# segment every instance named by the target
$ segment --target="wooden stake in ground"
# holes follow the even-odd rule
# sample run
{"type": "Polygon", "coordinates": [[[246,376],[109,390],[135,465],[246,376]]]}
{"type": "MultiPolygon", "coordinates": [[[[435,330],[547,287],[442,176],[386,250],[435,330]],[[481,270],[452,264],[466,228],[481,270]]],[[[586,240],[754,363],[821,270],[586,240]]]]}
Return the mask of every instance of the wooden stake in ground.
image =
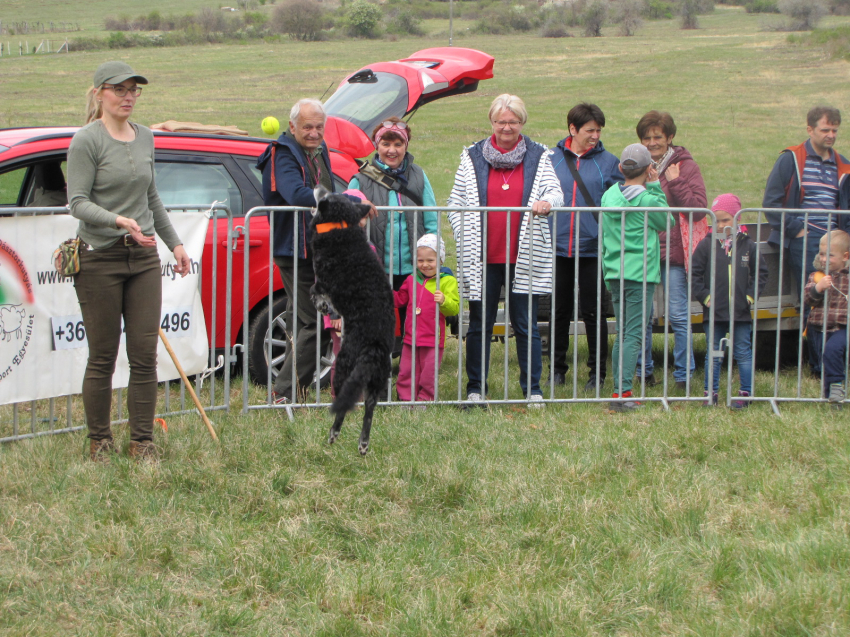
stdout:
{"type": "Polygon", "coordinates": [[[186,386],[189,391],[195,405],[198,410],[212,437],[215,441],[219,441],[214,429],[206,414],[204,409],[199,400],[180,363],[165,334],[160,327],[159,334],[162,341],[181,377],[186,386]]]}

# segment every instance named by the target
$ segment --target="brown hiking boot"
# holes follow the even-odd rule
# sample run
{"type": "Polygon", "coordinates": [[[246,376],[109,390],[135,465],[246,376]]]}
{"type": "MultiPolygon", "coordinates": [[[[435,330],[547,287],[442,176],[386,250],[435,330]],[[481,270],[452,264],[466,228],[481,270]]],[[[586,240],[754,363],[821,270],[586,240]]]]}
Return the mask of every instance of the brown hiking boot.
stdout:
{"type": "Polygon", "coordinates": [[[129,457],[139,460],[144,460],[154,462],[158,461],[161,454],[161,449],[155,445],[152,441],[131,441],[128,451],[129,457]]]}
{"type": "Polygon", "coordinates": [[[117,450],[112,439],[103,439],[99,440],[90,440],[90,460],[96,462],[109,463],[117,451],[117,450]]]}

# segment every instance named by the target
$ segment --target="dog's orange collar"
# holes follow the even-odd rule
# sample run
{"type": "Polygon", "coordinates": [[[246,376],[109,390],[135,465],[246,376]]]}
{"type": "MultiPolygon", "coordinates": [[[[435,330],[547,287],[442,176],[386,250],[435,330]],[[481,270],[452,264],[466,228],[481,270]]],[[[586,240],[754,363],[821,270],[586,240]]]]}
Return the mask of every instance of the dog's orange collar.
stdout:
{"type": "Polygon", "coordinates": [[[344,221],[340,222],[330,222],[318,224],[315,226],[315,230],[318,234],[325,233],[331,230],[336,229],[341,229],[348,228],[347,222],[344,221]]]}

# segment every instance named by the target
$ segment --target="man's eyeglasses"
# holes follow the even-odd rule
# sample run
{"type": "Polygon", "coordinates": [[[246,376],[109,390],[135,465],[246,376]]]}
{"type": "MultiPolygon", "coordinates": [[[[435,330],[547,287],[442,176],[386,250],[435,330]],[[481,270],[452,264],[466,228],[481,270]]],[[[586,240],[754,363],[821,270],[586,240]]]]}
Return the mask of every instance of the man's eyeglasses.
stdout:
{"type": "Polygon", "coordinates": [[[507,127],[512,129],[520,126],[522,122],[518,121],[494,121],[493,124],[499,128],[505,128],[507,127]]]}
{"type": "Polygon", "coordinates": [[[124,97],[129,93],[135,97],[139,96],[142,91],[142,87],[138,86],[129,87],[129,88],[122,85],[108,85],[104,84],[101,88],[108,89],[112,89],[117,97],[124,97]]]}
{"type": "Polygon", "coordinates": [[[394,127],[400,130],[403,130],[407,128],[407,124],[402,121],[397,122],[389,121],[384,121],[381,123],[382,127],[389,129],[394,127]]]}

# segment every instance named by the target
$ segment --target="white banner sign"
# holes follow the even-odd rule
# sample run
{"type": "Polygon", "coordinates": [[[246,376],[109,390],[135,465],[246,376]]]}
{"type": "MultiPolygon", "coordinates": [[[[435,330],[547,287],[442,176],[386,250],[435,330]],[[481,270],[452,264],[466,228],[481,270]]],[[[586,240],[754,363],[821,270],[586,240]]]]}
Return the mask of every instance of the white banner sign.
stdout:
{"type": "MultiPolygon", "coordinates": [[[[63,241],[76,235],[78,221],[69,215],[0,217],[0,405],[80,393],[88,355],[86,335],[72,277],[61,277],[52,266],[53,251],[63,241]]],[[[161,326],[186,373],[191,375],[203,371],[208,365],[208,343],[199,288],[201,272],[200,263],[209,220],[204,213],[175,213],[169,217],[192,262],[192,272],[182,279],[173,272],[174,258],[162,241],[158,241],[163,281],[161,326]]],[[[158,377],[160,381],[179,379],[179,374],[160,340],[158,351],[158,377]]],[[[129,372],[122,329],[121,345],[113,384],[115,388],[128,386],[129,372]]]]}

